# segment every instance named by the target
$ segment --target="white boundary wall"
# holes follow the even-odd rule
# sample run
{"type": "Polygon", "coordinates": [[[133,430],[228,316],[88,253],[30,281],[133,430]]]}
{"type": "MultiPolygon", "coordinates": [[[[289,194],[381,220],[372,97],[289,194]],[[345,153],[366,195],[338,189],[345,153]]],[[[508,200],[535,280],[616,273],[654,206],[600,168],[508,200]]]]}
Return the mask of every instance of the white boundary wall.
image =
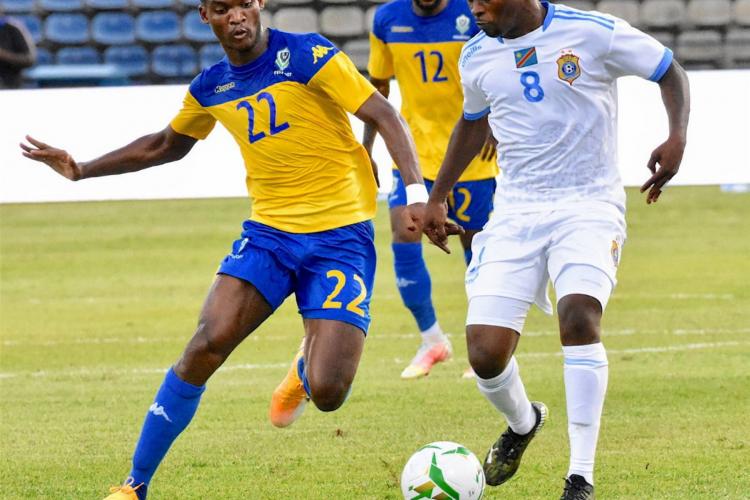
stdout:
{"type": "MultiPolygon", "coordinates": [[[[124,176],[94,179],[71,184],[48,169],[21,156],[18,144],[27,133],[50,144],[65,148],[78,160],[87,160],[166,126],[180,107],[186,86],[179,86],[117,87],[0,91],[0,202],[20,202],[121,199],[228,197],[245,196],[244,170],[238,149],[227,132],[219,125],[206,141],[200,141],[187,157],[179,162],[124,176]]],[[[725,71],[691,72],[692,108],[688,145],[680,173],[672,182],[676,185],[750,183],[750,71],[725,71]]],[[[649,176],[645,166],[652,150],[667,137],[667,122],[657,85],[634,78],[624,78],[619,83],[620,109],[619,144],[621,174],[626,185],[640,185],[649,176]]],[[[374,153],[380,167],[381,191],[390,189],[390,157],[379,138],[374,153]]],[[[401,101],[395,84],[390,99],[397,106],[401,101]]],[[[353,125],[357,138],[361,137],[361,123],[353,117],[353,125]]]]}

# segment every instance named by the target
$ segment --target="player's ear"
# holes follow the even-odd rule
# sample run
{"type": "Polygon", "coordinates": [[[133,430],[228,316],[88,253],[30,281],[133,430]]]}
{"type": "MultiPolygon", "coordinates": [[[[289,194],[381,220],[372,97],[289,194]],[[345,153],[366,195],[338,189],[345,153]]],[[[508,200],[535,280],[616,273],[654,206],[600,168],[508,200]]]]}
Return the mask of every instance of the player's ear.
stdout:
{"type": "Polygon", "coordinates": [[[209,0],[202,0],[199,6],[199,13],[201,20],[204,24],[208,24],[207,11],[207,1],[209,0]]]}
{"type": "Polygon", "coordinates": [[[265,8],[265,0],[256,0],[258,1],[259,9],[262,10],[265,8]]]}

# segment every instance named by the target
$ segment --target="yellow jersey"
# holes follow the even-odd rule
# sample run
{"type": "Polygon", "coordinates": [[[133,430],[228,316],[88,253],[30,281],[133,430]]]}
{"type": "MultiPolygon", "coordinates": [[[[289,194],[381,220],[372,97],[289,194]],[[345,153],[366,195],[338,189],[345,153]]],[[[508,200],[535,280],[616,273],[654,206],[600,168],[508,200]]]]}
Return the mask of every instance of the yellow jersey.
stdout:
{"type": "MultiPolygon", "coordinates": [[[[466,0],[450,0],[445,9],[433,16],[419,16],[412,10],[412,0],[394,0],[377,8],[370,37],[370,52],[368,71],[372,77],[385,80],[395,77],[398,82],[402,99],[401,112],[408,124],[414,137],[424,179],[434,180],[444,157],[453,128],[463,112],[462,90],[458,68],[458,61],[463,44],[479,32],[466,0]]],[[[464,181],[482,180],[495,177],[499,171],[495,160],[483,161],[477,156],[467,168],[459,180],[464,181]]]]}
{"type": "Polygon", "coordinates": [[[376,90],[359,72],[349,58],[325,38],[317,34],[295,34],[269,29],[268,48],[259,58],[243,66],[232,66],[226,58],[206,69],[192,81],[179,113],[170,125],[178,133],[198,139],[206,138],[218,121],[230,132],[241,150],[246,169],[246,185],[253,205],[250,219],[287,232],[308,233],[327,230],[368,220],[375,216],[377,187],[366,151],[354,137],[347,112],[354,113],[376,90]]]}

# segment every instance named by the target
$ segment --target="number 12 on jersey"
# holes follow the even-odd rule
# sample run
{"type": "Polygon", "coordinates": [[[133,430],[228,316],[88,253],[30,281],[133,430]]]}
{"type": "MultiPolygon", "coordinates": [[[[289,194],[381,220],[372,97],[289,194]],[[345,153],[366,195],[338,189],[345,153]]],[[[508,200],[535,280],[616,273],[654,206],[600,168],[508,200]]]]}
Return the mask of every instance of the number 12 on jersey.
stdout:
{"type": "Polygon", "coordinates": [[[425,51],[419,51],[414,54],[414,57],[419,59],[421,67],[422,81],[425,82],[431,81],[432,82],[443,82],[448,80],[448,78],[442,74],[444,63],[443,56],[441,52],[434,50],[429,52],[429,59],[436,59],[437,68],[436,69],[430,80],[428,80],[428,75],[427,64],[428,56],[425,51]]]}

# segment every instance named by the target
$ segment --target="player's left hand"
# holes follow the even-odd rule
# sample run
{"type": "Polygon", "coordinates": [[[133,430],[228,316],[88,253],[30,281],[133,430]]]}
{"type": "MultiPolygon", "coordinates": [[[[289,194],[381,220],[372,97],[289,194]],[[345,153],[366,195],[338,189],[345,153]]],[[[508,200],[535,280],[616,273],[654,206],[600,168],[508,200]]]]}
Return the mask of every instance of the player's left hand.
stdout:
{"type": "Polygon", "coordinates": [[[421,233],[423,228],[425,209],[425,203],[414,203],[406,206],[402,213],[403,221],[403,226],[410,232],[421,233]]]}
{"type": "Polygon", "coordinates": [[[464,229],[456,224],[447,220],[447,203],[438,203],[430,200],[425,207],[424,215],[423,232],[430,240],[434,244],[447,253],[451,253],[447,243],[449,235],[458,235],[464,233],[464,229]]]}
{"type": "Polygon", "coordinates": [[[686,142],[684,139],[671,137],[655,149],[652,153],[647,165],[648,169],[652,172],[652,176],[641,186],[640,191],[642,193],[648,190],[647,198],[646,200],[648,204],[655,203],[658,199],[664,187],[678,172],[684,152],[686,142]],[[658,163],[660,168],[656,169],[657,163],[658,163]]]}

